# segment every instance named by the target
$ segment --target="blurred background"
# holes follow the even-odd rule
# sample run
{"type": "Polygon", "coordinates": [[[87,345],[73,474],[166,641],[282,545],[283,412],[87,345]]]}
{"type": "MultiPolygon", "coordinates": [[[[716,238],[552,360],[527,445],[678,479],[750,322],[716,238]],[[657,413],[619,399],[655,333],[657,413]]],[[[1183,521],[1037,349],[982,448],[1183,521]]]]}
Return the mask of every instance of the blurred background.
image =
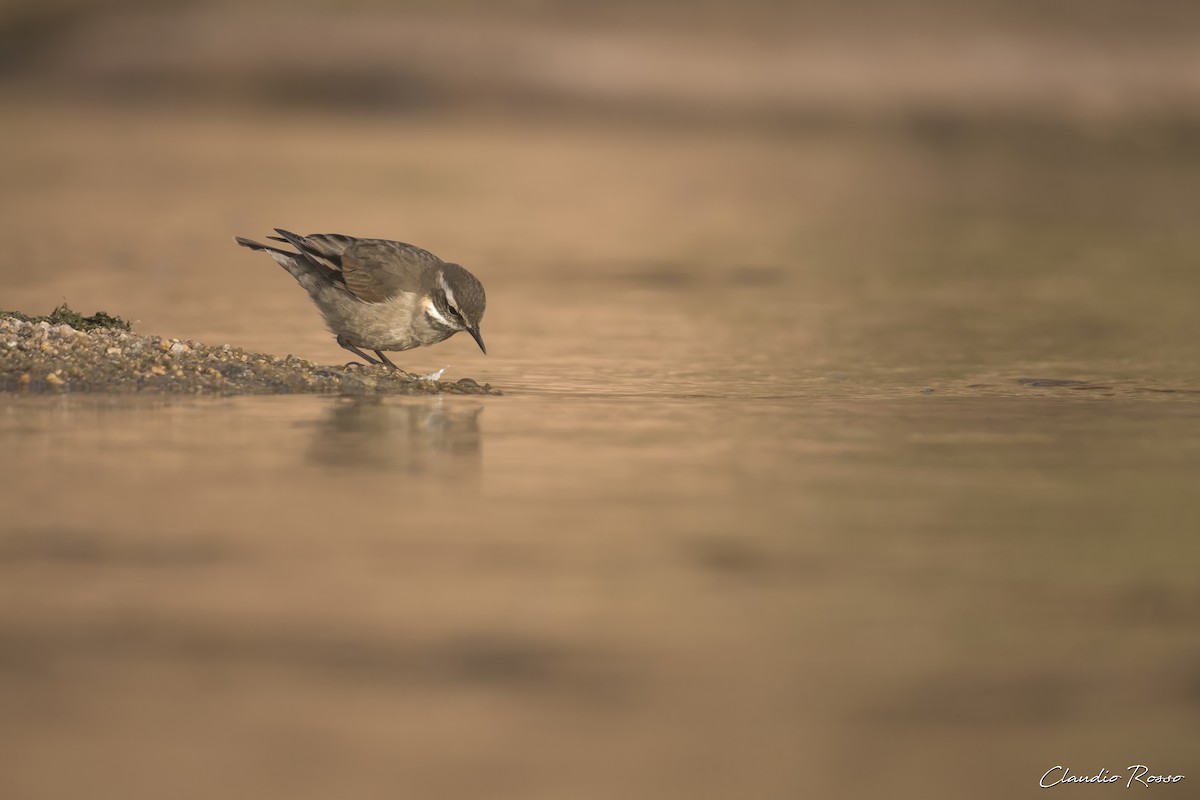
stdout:
{"type": "MultiPolygon", "coordinates": [[[[413,242],[481,272],[496,298],[489,319],[501,351],[537,293],[633,276],[655,286],[701,281],[777,286],[804,316],[830,315],[805,358],[869,335],[880,359],[985,362],[1021,328],[1033,355],[1049,358],[1088,349],[1125,356],[1155,349],[1193,319],[1189,293],[1160,290],[1191,272],[1200,66],[1194,43],[1200,13],[1184,2],[949,2],[777,3],[385,2],[221,3],[48,1],[4,4],[0,90],[5,108],[2,208],[7,242],[7,305],[33,309],[62,300],[120,310],[150,333],[236,341],[250,348],[328,360],[341,356],[320,326],[279,327],[304,298],[263,259],[230,249],[230,235],[262,236],[274,227],[380,236],[413,242]],[[940,326],[935,352],[914,352],[914,330],[940,326]]],[[[454,341],[451,360],[468,372],[488,364],[454,341]]]]}
{"type": "Polygon", "coordinates": [[[397,360],[406,369],[488,381],[507,393],[489,402],[360,398],[4,398],[0,421],[0,797],[715,797],[1022,796],[1058,763],[1081,775],[1141,763],[1199,781],[1200,646],[1194,540],[1200,456],[1196,255],[1200,249],[1200,4],[1171,0],[895,0],[831,1],[512,0],[243,2],[2,0],[0,25],[0,307],[42,314],[62,302],[135,320],[137,331],[335,363],[346,360],[299,289],[272,261],[231,243],[275,228],[403,239],[468,266],[487,286],[486,358],[463,336],[397,360]]]}

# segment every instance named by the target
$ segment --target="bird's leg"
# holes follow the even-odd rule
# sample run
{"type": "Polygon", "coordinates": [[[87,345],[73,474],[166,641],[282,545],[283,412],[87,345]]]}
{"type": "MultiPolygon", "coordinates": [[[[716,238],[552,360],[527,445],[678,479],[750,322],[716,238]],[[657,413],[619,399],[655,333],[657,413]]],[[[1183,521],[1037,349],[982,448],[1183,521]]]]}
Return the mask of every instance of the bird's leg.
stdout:
{"type": "Polygon", "coordinates": [[[371,365],[381,365],[383,362],[374,359],[363,352],[358,348],[351,344],[342,337],[337,337],[337,343],[342,347],[350,351],[371,365]]]}
{"type": "Polygon", "coordinates": [[[396,365],[382,352],[378,350],[374,350],[375,354],[381,359],[382,363],[401,373],[401,374],[409,377],[413,377],[413,374],[409,373],[396,365]]]}

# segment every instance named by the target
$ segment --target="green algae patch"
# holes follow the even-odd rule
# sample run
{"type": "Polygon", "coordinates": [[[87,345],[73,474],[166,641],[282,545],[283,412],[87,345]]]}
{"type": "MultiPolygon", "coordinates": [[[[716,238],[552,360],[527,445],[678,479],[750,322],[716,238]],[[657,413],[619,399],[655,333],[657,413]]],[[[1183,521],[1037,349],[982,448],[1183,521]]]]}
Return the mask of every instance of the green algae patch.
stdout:
{"type": "Polygon", "coordinates": [[[66,324],[79,331],[90,331],[100,328],[109,328],[126,331],[132,331],[132,326],[130,322],[119,317],[111,315],[103,311],[97,311],[94,315],[86,316],[70,308],[67,303],[63,303],[48,314],[39,316],[30,316],[20,312],[0,310],[0,318],[9,317],[32,323],[45,322],[51,325],[57,325],[66,324]]]}

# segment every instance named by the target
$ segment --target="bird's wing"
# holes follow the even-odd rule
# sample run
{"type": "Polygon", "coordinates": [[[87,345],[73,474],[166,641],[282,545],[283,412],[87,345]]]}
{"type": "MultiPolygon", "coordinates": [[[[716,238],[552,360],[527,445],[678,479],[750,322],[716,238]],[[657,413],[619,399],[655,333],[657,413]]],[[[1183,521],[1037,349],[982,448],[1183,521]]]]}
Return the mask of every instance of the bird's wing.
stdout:
{"type": "Polygon", "coordinates": [[[394,297],[403,292],[418,292],[421,288],[421,276],[424,270],[442,263],[440,259],[424,249],[396,241],[373,239],[360,239],[354,241],[342,251],[340,268],[348,289],[361,300],[368,302],[379,302],[394,297]]]}
{"type": "Polygon", "coordinates": [[[282,229],[276,228],[280,236],[272,236],[267,238],[277,241],[291,244],[311,261],[325,268],[340,272],[342,267],[342,254],[346,248],[356,241],[353,237],[337,234],[310,234],[304,237],[282,229]]]}
{"type": "Polygon", "coordinates": [[[310,258],[314,257],[325,262],[327,266],[340,269],[341,257],[346,248],[356,241],[354,237],[338,234],[310,234],[300,237],[280,229],[276,229],[283,237],[268,237],[280,241],[287,241],[298,247],[310,258]]]}
{"type": "Polygon", "coordinates": [[[337,234],[311,234],[302,236],[280,229],[275,229],[282,236],[270,238],[291,244],[312,262],[331,270],[341,279],[352,294],[366,302],[378,302],[389,299],[402,292],[416,292],[420,290],[422,271],[427,267],[443,263],[435,255],[420,248],[401,242],[378,239],[363,239],[337,234]]]}

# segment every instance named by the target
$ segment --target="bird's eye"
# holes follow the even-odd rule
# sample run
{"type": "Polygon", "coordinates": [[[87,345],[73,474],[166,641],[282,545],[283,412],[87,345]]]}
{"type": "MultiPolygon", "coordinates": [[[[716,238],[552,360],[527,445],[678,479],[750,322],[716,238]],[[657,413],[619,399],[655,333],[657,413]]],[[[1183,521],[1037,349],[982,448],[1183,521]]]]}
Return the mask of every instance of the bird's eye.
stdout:
{"type": "Polygon", "coordinates": [[[452,316],[460,319],[462,318],[460,313],[457,309],[452,306],[447,305],[447,309],[452,316]]]}

